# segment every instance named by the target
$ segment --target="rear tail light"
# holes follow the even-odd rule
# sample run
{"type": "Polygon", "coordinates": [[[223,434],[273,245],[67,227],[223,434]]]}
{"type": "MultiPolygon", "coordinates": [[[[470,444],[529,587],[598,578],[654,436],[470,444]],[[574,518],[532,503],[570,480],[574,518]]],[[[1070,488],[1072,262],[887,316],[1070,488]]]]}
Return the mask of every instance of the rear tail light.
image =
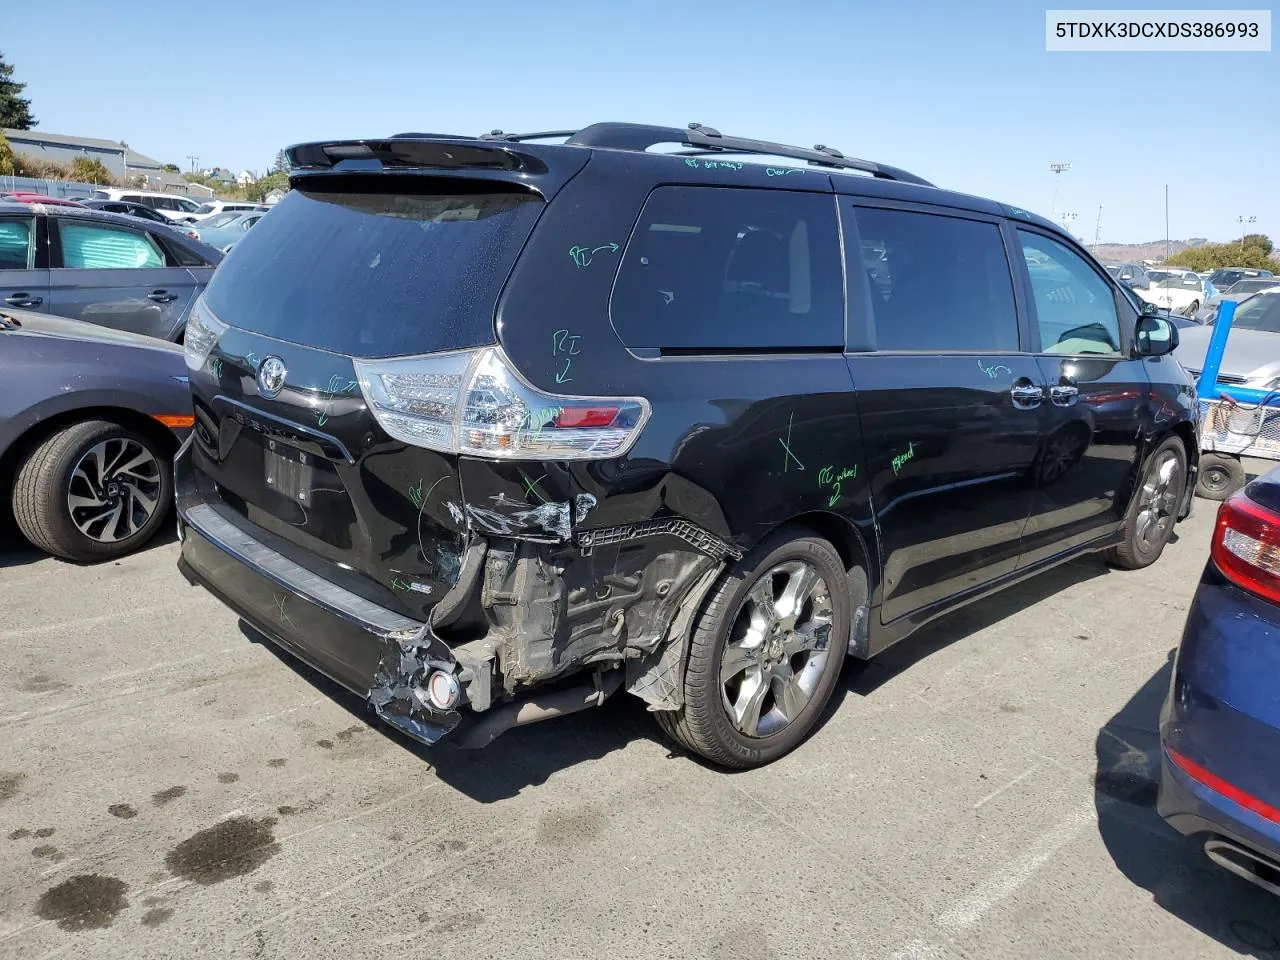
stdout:
{"type": "Polygon", "coordinates": [[[1273,602],[1280,603],[1280,516],[1254,502],[1240,490],[1219,507],[1210,555],[1218,568],[1233,584],[1273,602]]]}
{"type": "Polygon", "coordinates": [[[184,334],[184,350],[186,365],[193,372],[201,369],[218,340],[228,327],[216,318],[206,307],[202,296],[196,300],[189,314],[184,334]]]}
{"type": "Polygon", "coordinates": [[[543,393],[523,380],[498,348],[492,347],[410,359],[354,361],[361,388],[370,409],[388,435],[406,443],[446,453],[506,459],[541,459],[564,460],[601,459],[623,455],[631,448],[651,413],[645,398],[584,398],[543,393]]]}

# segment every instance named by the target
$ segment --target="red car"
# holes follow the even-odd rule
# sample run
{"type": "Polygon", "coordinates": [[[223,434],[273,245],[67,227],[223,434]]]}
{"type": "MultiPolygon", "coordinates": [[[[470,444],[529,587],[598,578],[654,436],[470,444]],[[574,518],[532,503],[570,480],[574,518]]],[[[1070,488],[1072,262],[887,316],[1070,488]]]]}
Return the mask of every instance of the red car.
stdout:
{"type": "Polygon", "coordinates": [[[1,199],[21,203],[38,203],[79,207],[84,205],[74,200],[53,197],[27,192],[17,192],[4,195],[1,199]]]}

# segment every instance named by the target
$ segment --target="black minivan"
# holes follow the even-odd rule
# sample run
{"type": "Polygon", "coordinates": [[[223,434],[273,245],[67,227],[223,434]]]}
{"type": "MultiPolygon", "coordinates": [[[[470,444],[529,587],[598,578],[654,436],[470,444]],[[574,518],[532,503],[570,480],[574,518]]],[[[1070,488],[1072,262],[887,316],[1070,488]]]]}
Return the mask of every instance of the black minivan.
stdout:
{"type": "Polygon", "coordinates": [[[230,253],[192,314],[185,339],[197,424],[176,465],[184,574],[222,597],[253,628],[364,698],[384,721],[425,743],[485,744],[506,728],[594,706],[621,688],[642,699],[675,741],[717,764],[742,768],[772,761],[801,742],[825,708],[846,654],[867,659],[940,613],[1084,552],[1104,550],[1124,568],[1153,563],[1191,503],[1199,424],[1194,385],[1171,354],[1178,332],[1134,303],[1068,233],[1023,210],[938,189],[908,172],[842,155],[720,135],[716,130],[605,123],[567,132],[469,138],[422,134],[291,147],[291,193],[230,253]]]}

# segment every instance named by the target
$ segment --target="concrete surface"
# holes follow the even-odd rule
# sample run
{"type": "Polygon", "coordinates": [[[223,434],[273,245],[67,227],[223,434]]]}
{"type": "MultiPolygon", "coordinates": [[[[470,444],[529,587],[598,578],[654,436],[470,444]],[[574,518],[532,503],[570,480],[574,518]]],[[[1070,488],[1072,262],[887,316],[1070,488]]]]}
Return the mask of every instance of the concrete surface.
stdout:
{"type": "Polygon", "coordinates": [[[14,547],[0,552],[0,957],[509,958],[1146,958],[1280,957],[1280,902],[1209,864],[1197,847],[1166,830],[1155,814],[1155,722],[1188,602],[1205,559],[1214,505],[1203,502],[1159,564],[1141,573],[1112,572],[1096,559],[1078,561],[934,624],[869,666],[849,662],[828,721],[801,750],[766,770],[734,775],[711,770],[668,749],[638,703],[620,697],[598,712],[509,733],[484,753],[431,755],[365,724],[359,705],[246,635],[226,608],[178,577],[172,540],[104,568],[78,568],[14,547]]]}

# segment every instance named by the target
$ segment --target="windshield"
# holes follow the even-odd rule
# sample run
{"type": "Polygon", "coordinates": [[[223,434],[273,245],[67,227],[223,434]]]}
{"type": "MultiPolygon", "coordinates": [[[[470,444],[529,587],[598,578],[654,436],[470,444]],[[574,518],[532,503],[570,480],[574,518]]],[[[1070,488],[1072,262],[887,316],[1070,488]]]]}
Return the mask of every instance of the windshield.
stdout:
{"type": "Polygon", "coordinates": [[[1257,279],[1243,280],[1230,287],[1228,292],[1232,294],[1246,294],[1255,292],[1275,286],[1280,286],[1280,284],[1274,279],[1257,279]]]}
{"type": "Polygon", "coordinates": [[[1233,329],[1246,329],[1280,333],[1280,293],[1260,293],[1241,303],[1237,308],[1232,325],[1233,329]]]}
{"type": "Polygon", "coordinates": [[[493,185],[415,179],[415,193],[334,193],[296,188],[238,240],[206,290],[206,303],[218,318],[235,327],[345,355],[368,358],[398,356],[472,347],[495,341],[494,316],[499,293],[543,206],[538,197],[522,192],[497,192],[493,185]]]}
{"type": "Polygon", "coordinates": [[[212,214],[216,209],[216,205],[213,203],[204,203],[199,206],[198,212],[202,214],[212,214]]]}
{"type": "Polygon", "coordinates": [[[1118,275],[1120,270],[1120,265],[1108,265],[1104,267],[1108,273],[1114,277],[1118,275]]]}
{"type": "Polygon", "coordinates": [[[1172,275],[1162,280],[1158,283],[1158,287],[1162,289],[1178,289],[1198,291],[1202,289],[1200,280],[1193,275],[1172,275]]]}

